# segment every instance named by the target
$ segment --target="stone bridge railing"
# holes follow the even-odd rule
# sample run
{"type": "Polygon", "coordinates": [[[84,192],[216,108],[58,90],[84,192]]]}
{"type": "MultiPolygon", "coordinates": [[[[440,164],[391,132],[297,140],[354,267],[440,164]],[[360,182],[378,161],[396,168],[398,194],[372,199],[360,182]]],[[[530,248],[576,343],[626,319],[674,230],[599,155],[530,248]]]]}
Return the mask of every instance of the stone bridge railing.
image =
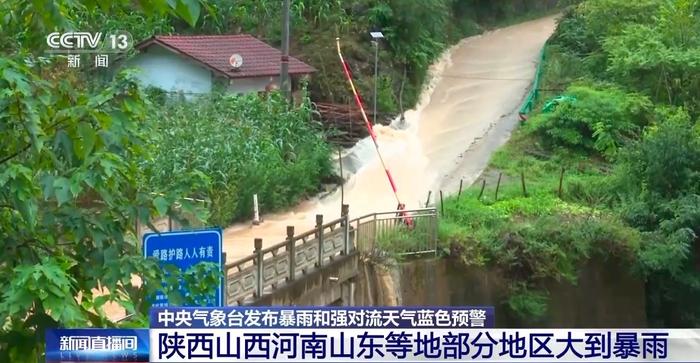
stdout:
{"type": "Polygon", "coordinates": [[[295,236],[294,226],[287,226],[287,237],[285,241],[263,249],[261,238],[254,239],[254,254],[226,265],[224,270],[225,282],[225,305],[243,305],[248,304],[284,285],[301,278],[315,270],[331,264],[338,259],[356,252],[359,247],[364,252],[370,253],[369,249],[376,250],[378,238],[390,230],[413,234],[424,243],[420,243],[434,251],[437,227],[437,215],[434,209],[426,209],[407,211],[414,219],[414,226],[409,230],[401,228],[403,219],[394,212],[376,213],[349,220],[347,205],[343,205],[340,218],[324,223],[322,215],[316,215],[316,228],[295,236]]]}
{"type": "Polygon", "coordinates": [[[348,219],[347,206],[344,206],[341,218],[324,224],[322,215],[316,215],[316,228],[295,236],[293,226],[287,226],[287,238],[284,242],[262,249],[262,239],[256,238],[254,242],[255,251],[253,255],[226,265],[225,269],[226,305],[242,305],[250,302],[272,291],[276,288],[327,264],[342,255],[347,255],[354,251],[348,219]]]}

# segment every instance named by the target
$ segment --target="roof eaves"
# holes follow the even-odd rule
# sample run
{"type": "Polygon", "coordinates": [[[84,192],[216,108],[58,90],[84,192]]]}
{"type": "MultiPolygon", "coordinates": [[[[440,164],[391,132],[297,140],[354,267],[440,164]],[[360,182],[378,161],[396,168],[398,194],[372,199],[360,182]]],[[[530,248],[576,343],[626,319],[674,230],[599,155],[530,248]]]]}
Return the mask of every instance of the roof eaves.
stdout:
{"type": "Polygon", "coordinates": [[[160,40],[155,37],[153,37],[140,43],[136,47],[137,49],[142,50],[147,48],[154,44],[156,44],[174,53],[182,55],[204,66],[208,69],[218,74],[223,76],[230,77],[230,75],[222,71],[202,60],[187,53],[160,40]]]}
{"type": "MultiPolygon", "coordinates": [[[[227,73],[227,76],[232,79],[245,78],[270,77],[280,76],[280,72],[261,72],[257,73],[245,72],[241,72],[240,74],[236,73],[227,73]]],[[[303,75],[315,73],[316,71],[315,69],[308,71],[290,71],[289,73],[293,75],[303,75]]]]}
{"type": "MultiPolygon", "coordinates": [[[[136,48],[141,51],[155,44],[156,44],[172,52],[186,57],[200,64],[219,75],[232,79],[236,78],[257,77],[280,76],[280,72],[271,72],[259,73],[241,72],[240,75],[236,73],[223,71],[204,61],[178,48],[171,45],[155,36],[154,36],[136,45],[136,48]]],[[[290,74],[311,74],[317,72],[317,69],[298,59],[290,56],[290,60],[295,60],[308,70],[298,71],[290,71],[290,74]]],[[[252,36],[247,36],[265,46],[272,48],[266,43],[252,36]]]]}

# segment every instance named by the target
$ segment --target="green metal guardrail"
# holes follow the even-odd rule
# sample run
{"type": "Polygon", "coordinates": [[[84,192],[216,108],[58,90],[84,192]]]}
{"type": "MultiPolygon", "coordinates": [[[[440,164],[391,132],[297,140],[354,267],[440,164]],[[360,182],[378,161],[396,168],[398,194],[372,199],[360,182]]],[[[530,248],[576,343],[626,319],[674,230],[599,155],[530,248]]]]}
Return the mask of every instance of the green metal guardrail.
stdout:
{"type": "Polygon", "coordinates": [[[542,72],[542,66],[544,62],[545,58],[546,42],[540,53],[539,61],[536,70],[535,76],[533,81],[532,86],[524,102],[519,110],[519,116],[522,121],[526,120],[528,115],[532,110],[539,95],[540,80],[542,72]]]}

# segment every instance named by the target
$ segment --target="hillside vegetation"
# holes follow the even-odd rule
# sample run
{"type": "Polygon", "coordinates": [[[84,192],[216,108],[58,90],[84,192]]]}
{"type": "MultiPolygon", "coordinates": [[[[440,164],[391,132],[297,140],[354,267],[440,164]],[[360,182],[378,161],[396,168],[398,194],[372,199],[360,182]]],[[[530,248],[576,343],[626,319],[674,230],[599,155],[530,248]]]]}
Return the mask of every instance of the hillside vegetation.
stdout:
{"type": "Polygon", "coordinates": [[[497,200],[492,179],[481,201],[477,200],[481,186],[447,202],[441,233],[443,242],[462,252],[466,263],[494,265],[502,269],[511,282],[510,308],[522,316],[545,316],[547,309],[547,292],[542,286],[550,279],[575,281],[580,268],[587,259],[606,259],[614,263],[623,263],[646,281],[648,321],[652,326],[693,327],[700,325],[700,310],[696,302],[700,299],[700,169],[700,6],[696,0],[645,1],[600,0],[584,2],[566,12],[546,47],[539,104],[535,111],[504,148],[493,156],[488,174],[504,173],[497,200]]]}
{"type": "MultiPolygon", "coordinates": [[[[112,77],[90,70],[68,69],[64,58],[45,56],[47,33],[72,30],[109,32],[126,29],[138,41],[156,34],[180,33],[207,34],[250,32],[278,46],[281,5],[279,0],[159,1],[17,0],[0,2],[0,126],[0,249],[6,251],[0,259],[0,362],[41,362],[46,328],[58,327],[146,326],[151,298],[166,280],[168,299],[175,304],[190,303],[198,296],[206,296],[217,277],[203,265],[180,275],[172,269],[166,274],[154,258],[143,259],[134,222],[149,223],[153,218],[184,213],[222,225],[247,216],[252,193],[258,192],[266,208],[282,208],[315,191],[329,172],[329,149],[310,120],[309,98],[290,108],[278,96],[233,98],[216,95],[190,104],[146,94],[128,70],[112,77]],[[118,303],[132,318],[115,324],[104,312],[106,302],[118,303]],[[178,292],[179,281],[184,281],[193,295],[187,298],[178,292]],[[138,287],[129,283],[135,274],[143,282],[138,287]]],[[[402,100],[405,109],[415,102],[430,63],[451,43],[484,27],[552,7],[556,2],[461,0],[398,1],[293,0],[292,51],[321,71],[309,83],[314,100],[346,102],[348,95],[333,48],[334,38],[340,35],[365,97],[369,95],[372,50],[366,35],[369,29],[381,29],[388,36],[381,49],[380,111],[396,111],[402,100]]]]}
{"type": "MultiPolygon", "coordinates": [[[[450,45],[467,36],[474,35],[495,26],[540,15],[561,5],[575,2],[575,0],[545,0],[541,1],[515,0],[492,1],[488,0],[355,0],[293,0],[290,5],[291,53],[318,69],[310,84],[311,97],[316,101],[347,103],[352,100],[335,49],[335,37],[341,37],[345,55],[353,69],[361,94],[369,101],[373,91],[374,54],[369,31],[380,30],[386,35],[379,48],[378,110],[388,113],[397,113],[402,99],[404,109],[412,108],[418,98],[430,64],[450,45]]],[[[191,22],[191,13],[182,10],[186,17],[174,17],[169,13],[154,12],[144,13],[116,4],[104,3],[99,7],[65,6],[62,10],[64,25],[73,25],[76,29],[109,32],[121,30],[130,32],[137,42],[154,35],[171,34],[226,34],[249,33],[281,49],[282,3],[278,0],[212,0],[204,2],[195,21],[191,22]]],[[[0,40],[17,44],[37,41],[43,32],[30,32],[28,28],[20,28],[14,33],[0,34],[0,40]]],[[[180,0],[184,5],[192,2],[180,0]]],[[[32,4],[25,11],[31,11],[32,4]]]]}

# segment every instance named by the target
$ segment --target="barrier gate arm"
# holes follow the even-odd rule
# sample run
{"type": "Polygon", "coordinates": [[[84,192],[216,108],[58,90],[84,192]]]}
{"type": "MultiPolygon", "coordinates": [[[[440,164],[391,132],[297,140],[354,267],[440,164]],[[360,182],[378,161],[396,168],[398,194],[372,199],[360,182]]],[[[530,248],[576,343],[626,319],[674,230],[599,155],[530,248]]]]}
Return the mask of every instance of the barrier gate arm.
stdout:
{"type": "MultiPolygon", "coordinates": [[[[354,99],[361,112],[365,125],[374,144],[376,152],[385,171],[386,175],[398,204],[397,209],[401,211],[405,209],[405,204],[401,202],[398,196],[396,185],[390,171],[387,167],[380,151],[376,135],[364,109],[362,102],[356,89],[350,73],[349,67],[342,54],[340,44],[340,38],[336,38],[337,51],[346,77],[353,93],[354,99]]],[[[406,214],[400,211],[399,215],[403,216],[407,225],[412,226],[412,219],[406,214]]]]}

